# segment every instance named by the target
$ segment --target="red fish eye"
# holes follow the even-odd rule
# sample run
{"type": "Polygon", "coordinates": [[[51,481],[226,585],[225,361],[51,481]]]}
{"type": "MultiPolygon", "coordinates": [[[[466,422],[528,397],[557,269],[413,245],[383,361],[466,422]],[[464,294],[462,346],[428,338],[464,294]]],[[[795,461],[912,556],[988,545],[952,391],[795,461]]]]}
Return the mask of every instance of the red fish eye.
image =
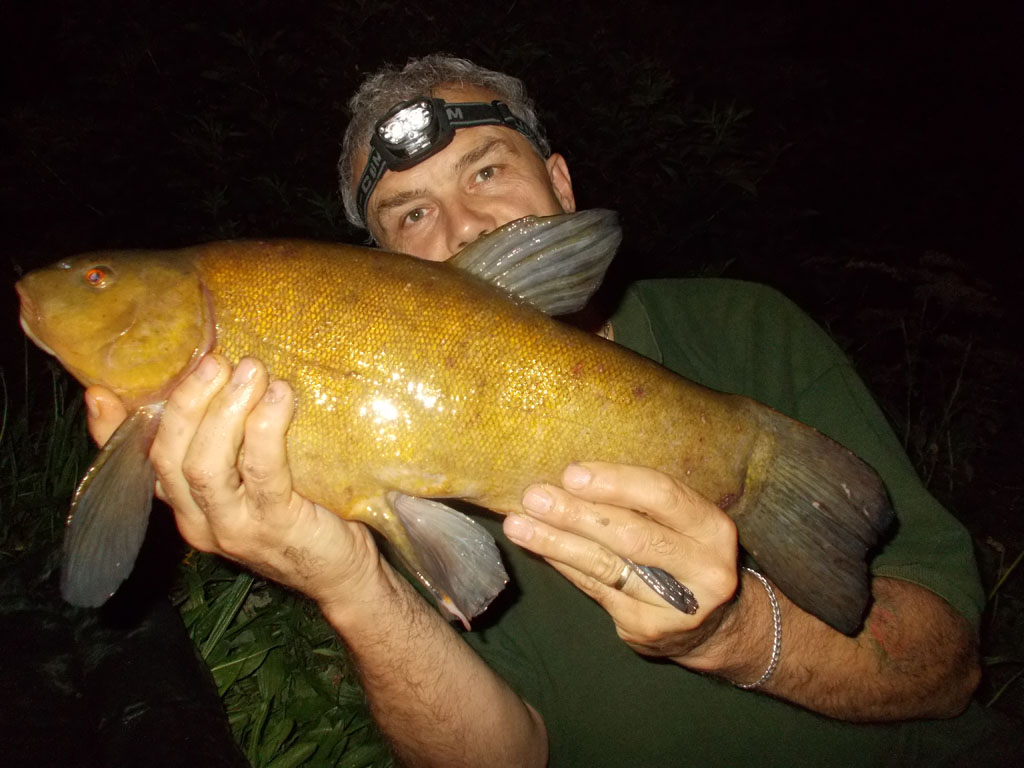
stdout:
{"type": "Polygon", "coordinates": [[[94,267],[85,272],[85,279],[91,286],[100,286],[105,282],[107,275],[105,270],[101,267],[94,267]]]}

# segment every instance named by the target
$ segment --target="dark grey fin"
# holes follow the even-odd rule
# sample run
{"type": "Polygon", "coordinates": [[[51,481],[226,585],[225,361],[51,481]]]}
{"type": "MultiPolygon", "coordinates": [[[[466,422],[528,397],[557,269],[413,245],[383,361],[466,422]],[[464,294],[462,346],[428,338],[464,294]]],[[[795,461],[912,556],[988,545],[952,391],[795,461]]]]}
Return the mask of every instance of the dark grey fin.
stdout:
{"type": "Polygon", "coordinates": [[[626,564],[657,594],[664,600],[677,609],[689,615],[694,615],[700,607],[691,590],[677,580],[670,574],[662,569],[652,566],[640,565],[625,557],[626,564]]]}
{"type": "Polygon", "coordinates": [[[110,438],[78,486],[73,499],[64,542],[61,592],[66,602],[83,607],[99,607],[108,600],[130,573],[144,538],[152,503],[154,472],[148,457],[162,410],[161,404],[141,408],[130,415],[110,438]]]}
{"type": "Polygon", "coordinates": [[[413,568],[415,575],[434,596],[442,607],[461,620],[466,629],[470,628],[470,619],[482,612],[509,581],[497,547],[489,532],[469,517],[437,501],[391,492],[387,494],[388,502],[403,525],[420,560],[419,567],[413,568]]]}
{"type": "Polygon", "coordinates": [[[748,491],[752,492],[751,507],[736,517],[741,543],[768,576],[792,602],[849,636],[855,635],[862,626],[870,598],[869,556],[895,518],[885,488],[876,472],[847,449],[808,427],[768,408],[758,411],[770,451],[750,463],[757,476],[748,475],[748,491]]]}
{"type": "Polygon", "coordinates": [[[453,266],[501,288],[549,315],[563,315],[580,310],[598,288],[621,240],[617,213],[608,210],[594,209],[581,212],[542,217],[527,217],[509,223],[470,244],[449,261],[453,266]]]}

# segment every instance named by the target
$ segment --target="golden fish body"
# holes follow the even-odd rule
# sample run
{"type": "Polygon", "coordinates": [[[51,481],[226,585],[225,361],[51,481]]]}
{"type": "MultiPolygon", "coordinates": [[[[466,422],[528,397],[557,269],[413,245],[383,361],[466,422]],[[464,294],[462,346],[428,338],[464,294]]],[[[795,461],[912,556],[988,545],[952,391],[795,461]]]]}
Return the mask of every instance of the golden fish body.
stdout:
{"type": "MultiPolygon", "coordinates": [[[[158,401],[212,348],[236,363],[243,355],[262,359],[272,377],[288,381],[296,392],[297,412],[286,441],[295,490],[345,518],[367,522],[380,531],[415,568],[418,561],[415,548],[387,498],[391,491],[420,498],[462,498],[504,514],[518,512],[523,489],[538,481],[556,482],[565,466],[574,461],[601,460],[653,467],[676,477],[735,517],[744,544],[757,558],[784,562],[743,531],[748,519],[754,532],[780,523],[775,518],[758,524],[777,457],[791,450],[791,439],[820,441],[835,454],[847,453],[816,433],[746,398],[709,391],[611,342],[560,323],[494,287],[449,266],[359,247],[291,241],[234,241],[157,254],[121,253],[91,254],[27,276],[20,285],[25,330],[56,354],[83,384],[108,386],[132,406],[158,401]]],[[[862,505],[879,505],[872,489],[862,505]]]]}
{"type": "Polygon", "coordinates": [[[522,491],[531,482],[556,479],[569,461],[601,458],[653,466],[687,480],[701,494],[724,503],[741,499],[745,470],[759,431],[742,398],[709,392],[622,348],[558,322],[526,306],[504,299],[495,289],[446,267],[365,249],[297,243],[226,243],[202,248],[188,257],[211,300],[217,325],[217,349],[234,361],[248,354],[264,361],[273,377],[290,381],[298,396],[297,414],[287,441],[298,488],[347,517],[361,518],[358,500],[378,497],[391,488],[415,496],[464,498],[504,513],[517,512],[522,491]]]}

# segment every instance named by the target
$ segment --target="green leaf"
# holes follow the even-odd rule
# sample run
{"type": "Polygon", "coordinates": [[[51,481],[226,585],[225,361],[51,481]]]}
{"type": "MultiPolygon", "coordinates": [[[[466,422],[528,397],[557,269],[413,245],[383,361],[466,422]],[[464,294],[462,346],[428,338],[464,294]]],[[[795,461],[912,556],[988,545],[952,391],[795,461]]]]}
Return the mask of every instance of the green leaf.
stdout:
{"type": "Polygon", "coordinates": [[[292,768],[303,764],[317,751],[319,744],[307,741],[297,743],[290,748],[283,754],[267,765],[267,768],[292,768]]]}
{"type": "Polygon", "coordinates": [[[346,752],[342,760],[337,764],[337,768],[365,768],[373,765],[382,758],[385,754],[380,746],[371,744],[362,744],[346,752]]]}
{"type": "Polygon", "coordinates": [[[221,695],[237,680],[247,676],[260,667],[271,649],[277,646],[273,644],[260,646],[256,645],[251,647],[242,652],[232,656],[220,663],[211,666],[211,670],[221,695]]]}
{"type": "Polygon", "coordinates": [[[204,659],[208,657],[211,651],[220,640],[240,608],[255,578],[250,573],[240,573],[235,580],[234,584],[224,598],[223,602],[218,605],[219,611],[216,615],[216,621],[210,634],[200,647],[200,652],[204,659]]]}
{"type": "Polygon", "coordinates": [[[280,691],[286,679],[285,656],[279,647],[270,652],[267,658],[257,671],[256,675],[261,697],[267,699],[275,697],[280,691]]]}
{"type": "Polygon", "coordinates": [[[260,763],[265,764],[272,760],[279,750],[295,729],[295,721],[288,717],[275,720],[265,730],[260,749],[260,763]]]}

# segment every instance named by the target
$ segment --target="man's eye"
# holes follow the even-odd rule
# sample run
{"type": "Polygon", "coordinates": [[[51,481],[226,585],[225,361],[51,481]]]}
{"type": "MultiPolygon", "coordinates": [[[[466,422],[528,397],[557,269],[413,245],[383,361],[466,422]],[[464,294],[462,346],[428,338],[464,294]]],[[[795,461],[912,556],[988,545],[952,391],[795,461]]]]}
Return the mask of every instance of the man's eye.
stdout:
{"type": "Polygon", "coordinates": [[[478,182],[488,181],[496,175],[497,169],[495,166],[489,166],[482,169],[476,174],[475,181],[478,182]]]}
{"type": "Polygon", "coordinates": [[[424,218],[425,212],[423,209],[413,209],[406,214],[403,221],[407,224],[413,224],[424,218]]]}

